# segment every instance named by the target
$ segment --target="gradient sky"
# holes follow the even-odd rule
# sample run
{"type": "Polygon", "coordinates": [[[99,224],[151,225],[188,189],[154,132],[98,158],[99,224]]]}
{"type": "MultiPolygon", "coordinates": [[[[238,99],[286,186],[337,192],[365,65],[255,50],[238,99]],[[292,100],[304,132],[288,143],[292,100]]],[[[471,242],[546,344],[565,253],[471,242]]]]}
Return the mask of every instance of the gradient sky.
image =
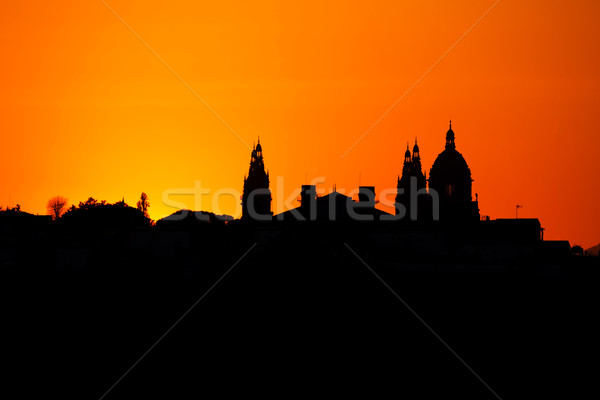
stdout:
{"type": "MultiPolygon", "coordinates": [[[[523,204],[518,216],[540,218],[548,239],[566,239],[586,247],[600,243],[600,221],[598,175],[600,168],[600,1],[501,1],[474,27],[496,0],[472,1],[269,2],[130,1],[106,0],[113,12],[101,1],[43,1],[1,2],[0,7],[0,168],[0,206],[20,204],[24,211],[43,214],[48,198],[62,194],[74,204],[91,196],[113,202],[123,198],[133,206],[143,190],[150,196],[152,218],[157,219],[176,211],[161,203],[165,190],[194,187],[196,180],[212,192],[225,187],[241,191],[250,156],[249,146],[260,136],[276,202],[306,182],[324,175],[323,191],[357,188],[358,183],[375,185],[378,191],[395,186],[407,143],[417,135],[426,172],[443,148],[449,118],[453,120],[457,146],[471,167],[482,214],[497,218],[515,217],[515,204],[523,204]],[[397,101],[397,105],[343,158],[344,153],[397,101]],[[285,179],[279,195],[275,186],[277,175],[285,179]]],[[[239,199],[225,197],[216,211],[234,213],[239,199]]],[[[202,209],[213,210],[209,195],[202,203],[202,209]]],[[[173,197],[193,207],[193,197],[173,197]]]]}

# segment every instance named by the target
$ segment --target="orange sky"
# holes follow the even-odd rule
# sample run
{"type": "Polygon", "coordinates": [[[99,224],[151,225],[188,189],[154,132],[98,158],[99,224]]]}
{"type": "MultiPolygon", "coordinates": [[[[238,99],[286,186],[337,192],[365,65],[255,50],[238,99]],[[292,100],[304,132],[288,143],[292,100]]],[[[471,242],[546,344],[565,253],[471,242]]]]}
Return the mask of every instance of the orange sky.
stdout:
{"type": "MultiPolygon", "coordinates": [[[[496,1],[458,1],[284,2],[220,2],[176,1],[164,2],[107,0],[107,4],[138,34],[139,39],[100,1],[51,1],[1,2],[0,7],[0,168],[0,206],[20,204],[25,211],[44,214],[47,200],[58,193],[76,203],[91,196],[113,202],[123,198],[133,206],[143,190],[149,195],[154,220],[175,211],[161,203],[162,193],[173,188],[193,188],[196,180],[213,191],[228,187],[240,191],[251,153],[242,141],[250,144],[260,135],[276,201],[275,177],[283,176],[285,197],[306,181],[322,175],[328,179],[322,188],[355,189],[359,183],[375,185],[378,191],[395,186],[407,142],[418,136],[424,168],[428,171],[443,146],[449,118],[453,120],[457,148],[470,164],[482,214],[495,218],[514,217],[515,204],[523,204],[518,216],[540,218],[549,239],[564,239],[588,247],[600,242],[600,213],[598,201],[600,74],[600,1],[502,1],[449,52],[346,157],[341,157],[496,1]],[[235,136],[221,121],[225,121],[242,140],[235,136]],[[218,114],[217,118],[193,92],[218,114]]],[[[218,211],[234,214],[236,199],[224,198],[218,211]]],[[[193,206],[191,195],[173,198],[193,206]]],[[[209,196],[201,208],[213,210],[209,196]]]]}

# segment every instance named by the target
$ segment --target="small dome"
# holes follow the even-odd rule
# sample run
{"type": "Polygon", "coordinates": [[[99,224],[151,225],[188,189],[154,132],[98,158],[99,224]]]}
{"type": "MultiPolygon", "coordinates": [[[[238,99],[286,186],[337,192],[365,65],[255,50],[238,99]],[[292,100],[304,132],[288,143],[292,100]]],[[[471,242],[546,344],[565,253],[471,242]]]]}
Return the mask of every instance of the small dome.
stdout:
{"type": "Polygon", "coordinates": [[[454,140],[455,136],[455,135],[452,129],[451,122],[450,120],[450,126],[448,131],[447,132],[446,136],[446,140],[454,140]]]}
{"type": "Polygon", "coordinates": [[[455,136],[455,135],[452,129],[451,122],[450,120],[450,124],[449,129],[446,134],[446,149],[454,149],[455,147],[455,142],[454,144],[455,136]]]}

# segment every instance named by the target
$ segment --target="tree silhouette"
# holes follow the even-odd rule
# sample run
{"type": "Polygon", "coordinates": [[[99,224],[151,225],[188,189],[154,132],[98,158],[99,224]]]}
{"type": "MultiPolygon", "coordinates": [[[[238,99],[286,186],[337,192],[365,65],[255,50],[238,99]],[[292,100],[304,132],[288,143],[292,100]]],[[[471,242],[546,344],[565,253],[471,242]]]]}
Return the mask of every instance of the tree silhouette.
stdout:
{"type": "Polygon", "coordinates": [[[112,204],[104,200],[100,200],[90,197],[84,202],[80,202],[77,207],[71,206],[60,219],[61,224],[66,227],[78,229],[89,232],[103,230],[113,232],[126,229],[146,227],[151,225],[150,219],[140,210],[129,206],[122,200],[112,204]]]}
{"type": "Polygon", "coordinates": [[[107,200],[103,200],[99,201],[90,196],[85,202],[80,202],[78,208],[81,209],[90,209],[107,204],[107,200]]]}
{"type": "Polygon", "coordinates": [[[51,217],[55,220],[59,219],[66,210],[67,198],[60,196],[55,196],[48,201],[47,206],[48,213],[53,216],[51,217]]]}
{"type": "Polygon", "coordinates": [[[148,209],[150,206],[150,204],[148,200],[148,196],[143,192],[142,191],[140,198],[140,199],[137,203],[137,209],[143,212],[143,213],[147,218],[148,216],[148,209]]]}
{"type": "Polygon", "coordinates": [[[4,215],[13,215],[21,213],[21,208],[19,204],[18,204],[14,207],[9,207],[7,206],[4,210],[1,206],[0,209],[0,213],[2,213],[4,215]]]}

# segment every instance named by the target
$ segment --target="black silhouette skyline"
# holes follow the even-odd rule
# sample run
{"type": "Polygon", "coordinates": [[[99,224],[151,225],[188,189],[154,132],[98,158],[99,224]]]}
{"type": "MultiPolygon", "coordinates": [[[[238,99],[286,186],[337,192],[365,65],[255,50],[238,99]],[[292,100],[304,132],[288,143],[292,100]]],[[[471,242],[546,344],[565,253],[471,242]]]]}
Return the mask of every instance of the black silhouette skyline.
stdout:
{"type": "Polygon", "coordinates": [[[599,399],[600,330],[597,320],[600,302],[600,216],[595,188],[600,168],[597,110],[600,103],[600,1],[451,1],[301,2],[95,1],[0,2],[1,101],[0,264],[2,399],[286,399],[291,397],[338,399],[599,399]]]}
{"type": "Polygon", "coordinates": [[[28,214],[18,207],[0,212],[0,259],[6,319],[5,361],[8,379],[25,397],[58,392],[61,398],[199,397],[207,394],[275,396],[318,393],[338,397],[350,394],[377,397],[385,393],[426,398],[563,398],[582,396],[595,389],[595,371],[585,360],[598,356],[598,331],[593,320],[599,301],[597,289],[599,260],[565,241],[545,241],[539,219],[480,219],[477,195],[472,199],[470,168],[456,148],[452,127],[446,134],[446,146],[434,162],[427,180],[416,141],[411,152],[407,149],[398,182],[395,214],[376,209],[376,187],[360,186],[357,200],[336,191],[317,197],[316,185],[303,185],[297,207],[273,216],[268,172],[260,139],[252,150],[249,171],[245,177],[241,219],[199,210],[180,210],[153,223],[147,215],[151,200],[143,192],[134,208],[122,200],[112,204],[92,197],[63,211],[59,195],[51,201],[54,217],[28,214]]]}

